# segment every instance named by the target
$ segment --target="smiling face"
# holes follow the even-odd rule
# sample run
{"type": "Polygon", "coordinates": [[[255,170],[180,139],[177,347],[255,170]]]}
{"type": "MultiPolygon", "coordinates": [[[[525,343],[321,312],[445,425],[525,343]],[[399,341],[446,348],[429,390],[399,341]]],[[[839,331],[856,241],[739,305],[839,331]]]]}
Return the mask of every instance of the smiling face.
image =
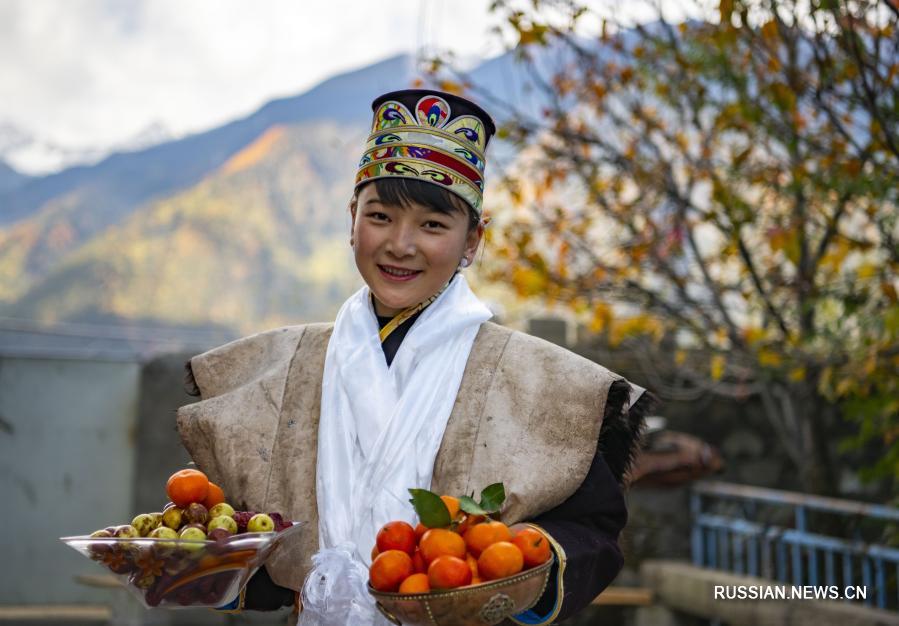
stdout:
{"type": "Polygon", "coordinates": [[[483,232],[482,225],[471,230],[467,206],[463,204],[441,210],[407,197],[404,203],[382,200],[375,183],[369,183],[362,187],[351,206],[353,222],[351,239],[357,268],[373,294],[376,313],[382,316],[392,316],[434,295],[452,276],[463,258],[472,261],[483,232]]]}

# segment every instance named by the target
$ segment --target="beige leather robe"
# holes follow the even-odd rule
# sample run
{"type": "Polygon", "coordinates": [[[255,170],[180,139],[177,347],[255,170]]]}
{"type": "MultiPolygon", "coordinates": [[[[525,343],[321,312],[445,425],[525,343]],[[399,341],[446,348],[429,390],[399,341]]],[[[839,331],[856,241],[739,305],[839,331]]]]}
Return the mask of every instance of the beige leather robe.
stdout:
{"type": "MultiPolygon", "coordinates": [[[[507,495],[501,518],[509,524],[529,519],[562,503],[582,484],[594,457],[609,388],[619,376],[594,363],[546,341],[489,322],[483,324],[475,340],[433,469],[432,491],[457,495],[477,493],[488,484],[503,481],[507,495]]],[[[332,324],[311,324],[281,328],[241,339],[193,358],[190,363],[203,400],[178,409],[177,424],[183,443],[199,467],[221,486],[232,503],[250,510],[280,512],[290,519],[308,521],[309,527],[298,540],[267,563],[267,568],[275,583],[299,591],[318,545],[315,471],[322,376],[332,324]]]]}

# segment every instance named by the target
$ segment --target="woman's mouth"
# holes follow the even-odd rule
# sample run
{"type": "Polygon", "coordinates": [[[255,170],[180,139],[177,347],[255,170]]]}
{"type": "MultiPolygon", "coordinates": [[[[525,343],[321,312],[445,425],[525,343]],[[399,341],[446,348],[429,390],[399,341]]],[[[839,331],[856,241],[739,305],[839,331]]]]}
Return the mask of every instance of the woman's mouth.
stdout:
{"type": "Polygon", "coordinates": [[[405,282],[413,279],[422,272],[419,270],[411,270],[392,266],[382,265],[378,265],[381,276],[390,281],[399,282],[405,282]]]}

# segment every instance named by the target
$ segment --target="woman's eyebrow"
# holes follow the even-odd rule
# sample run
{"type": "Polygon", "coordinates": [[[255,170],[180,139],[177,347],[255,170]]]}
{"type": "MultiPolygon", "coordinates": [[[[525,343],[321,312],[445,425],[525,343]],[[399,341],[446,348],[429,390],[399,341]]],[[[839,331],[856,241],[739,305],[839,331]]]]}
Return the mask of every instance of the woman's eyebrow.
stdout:
{"type": "Polygon", "coordinates": [[[428,217],[437,216],[452,220],[457,219],[453,212],[447,212],[441,211],[437,209],[429,209],[424,213],[428,217]]]}
{"type": "Polygon", "coordinates": [[[380,199],[381,198],[375,197],[367,200],[365,203],[367,205],[375,203],[381,204],[382,203],[380,199]]]}

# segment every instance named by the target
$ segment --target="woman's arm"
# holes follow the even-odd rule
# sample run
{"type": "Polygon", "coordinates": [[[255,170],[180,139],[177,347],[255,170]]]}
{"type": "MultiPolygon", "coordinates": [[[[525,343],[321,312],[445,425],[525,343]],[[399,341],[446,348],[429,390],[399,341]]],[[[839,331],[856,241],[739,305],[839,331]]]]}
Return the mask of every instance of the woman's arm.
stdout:
{"type": "MultiPolygon", "coordinates": [[[[292,606],[295,601],[295,592],[291,589],[280,586],[273,582],[266,569],[263,565],[246,584],[242,607],[228,605],[228,609],[244,610],[273,611],[286,606],[292,606]]],[[[194,397],[200,397],[201,393],[194,376],[190,359],[185,364],[184,389],[187,394],[194,397]]]]}
{"type": "Polygon", "coordinates": [[[546,592],[532,609],[514,620],[526,624],[547,624],[566,619],[589,605],[595,597],[611,583],[623,567],[624,559],[618,544],[618,538],[627,521],[627,510],[622,487],[627,472],[638,449],[645,416],[655,405],[655,398],[646,392],[628,409],[629,385],[616,383],[610,391],[596,455],[584,482],[570,498],[557,507],[532,520],[550,536],[557,557],[546,592]]]}
{"type": "Polygon", "coordinates": [[[622,492],[601,454],[597,452],[587,477],[581,487],[561,505],[535,518],[532,522],[549,536],[557,558],[546,590],[538,602],[530,611],[515,618],[517,622],[525,624],[550,624],[570,617],[591,603],[594,598],[614,580],[623,565],[623,557],[618,544],[618,537],[627,520],[627,510],[622,492]]]}

